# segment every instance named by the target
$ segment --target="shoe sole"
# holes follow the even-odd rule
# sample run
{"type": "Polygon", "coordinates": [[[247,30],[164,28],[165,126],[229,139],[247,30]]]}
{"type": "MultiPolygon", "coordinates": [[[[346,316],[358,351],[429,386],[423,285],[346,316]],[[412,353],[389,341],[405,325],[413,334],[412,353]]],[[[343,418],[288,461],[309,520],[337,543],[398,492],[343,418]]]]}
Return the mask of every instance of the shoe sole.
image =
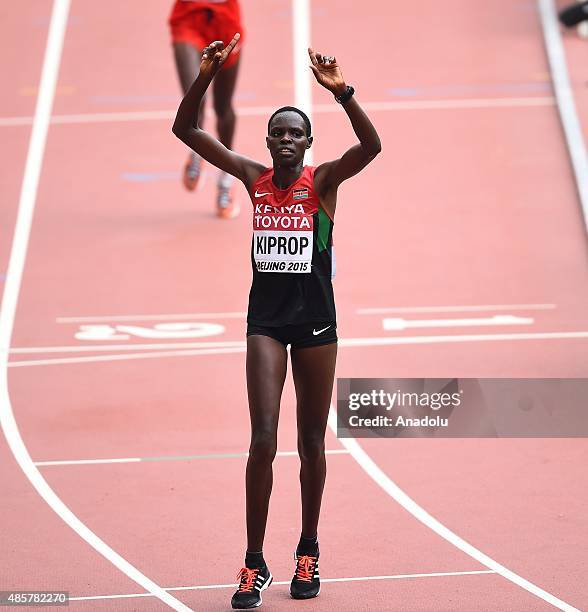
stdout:
{"type": "Polygon", "coordinates": [[[260,590],[260,599],[259,603],[255,604],[255,605],[244,608],[239,607],[235,608],[236,607],[232,606],[232,609],[251,609],[259,607],[262,605],[262,598],[261,593],[268,588],[272,584],[273,580],[273,576],[270,572],[269,580],[260,590]]]}
{"type": "Polygon", "coordinates": [[[198,186],[199,181],[199,177],[198,179],[189,179],[184,176],[183,181],[184,188],[188,191],[192,192],[196,190],[198,186]]]}
{"type": "Polygon", "coordinates": [[[290,593],[290,597],[292,597],[292,599],[313,599],[314,597],[318,597],[318,595],[321,591],[320,586],[319,589],[314,595],[292,595],[292,593],[290,593]]]}
{"type": "Polygon", "coordinates": [[[239,202],[235,202],[231,210],[230,214],[226,215],[223,214],[224,209],[222,209],[217,206],[217,215],[219,219],[228,220],[233,219],[239,216],[240,210],[240,206],[239,202]]]}
{"type": "Polygon", "coordinates": [[[185,189],[190,192],[199,191],[204,185],[206,181],[206,173],[203,168],[204,164],[204,160],[202,160],[200,166],[200,170],[198,176],[194,178],[187,177],[187,169],[190,164],[185,164],[182,176],[182,183],[185,189]]]}
{"type": "Polygon", "coordinates": [[[295,595],[290,592],[291,597],[294,599],[299,600],[310,599],[318,596],[320,592],[320,586],[319,584],[319,589],[315,594],[303,596],[295,595]]]}

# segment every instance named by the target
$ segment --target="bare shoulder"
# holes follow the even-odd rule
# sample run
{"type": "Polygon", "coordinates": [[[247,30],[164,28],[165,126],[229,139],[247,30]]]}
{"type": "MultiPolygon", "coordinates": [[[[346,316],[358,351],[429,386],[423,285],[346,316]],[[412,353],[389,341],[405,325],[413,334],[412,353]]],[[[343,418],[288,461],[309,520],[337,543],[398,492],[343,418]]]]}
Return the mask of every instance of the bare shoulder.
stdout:
{"type": "Polygon", "coordinates": [[[263,172],[265,172],[267,169],[262,163],[243,157],[243,178],[242,180],[248,191],[263,172]]]}

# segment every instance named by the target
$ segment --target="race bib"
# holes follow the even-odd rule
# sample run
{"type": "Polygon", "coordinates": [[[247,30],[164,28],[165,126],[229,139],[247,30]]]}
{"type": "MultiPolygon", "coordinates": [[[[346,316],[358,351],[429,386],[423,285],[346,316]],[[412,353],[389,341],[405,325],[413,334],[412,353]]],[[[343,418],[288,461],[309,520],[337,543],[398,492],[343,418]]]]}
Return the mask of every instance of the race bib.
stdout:
{"type": "Polygon", "coordinates": [[[253,220],[253,253],[256,269],[260,272],[303,273],[311,273],[313,246],[313,216],[305,211],[302,204],[295,204],[278,208],[265,204],[257,204],[255,208],[253,220]]]}

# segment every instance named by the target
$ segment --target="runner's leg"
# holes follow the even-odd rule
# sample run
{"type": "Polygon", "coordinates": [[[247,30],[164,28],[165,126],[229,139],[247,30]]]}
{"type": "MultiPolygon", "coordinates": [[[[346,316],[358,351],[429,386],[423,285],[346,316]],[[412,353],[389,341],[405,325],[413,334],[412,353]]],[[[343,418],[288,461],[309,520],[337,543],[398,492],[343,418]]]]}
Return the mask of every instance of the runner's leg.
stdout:
{"type": "Polygon", "coordinates": [[[281,396],[287,369],[287,354],[286,347],[275,339],[260,335],[252,335],[247,338],[247,356],[246,360],[247,382],[251,427],[251,441],[246,471],[247,550],[253,552],[258,552],[262,550],[273,478],[272,463],[277,450],[277,429],[281,396]]]}
{"type": "MultiPolygon", "coordinates": [[[[235,112],[233,106],[233,97],[238,75],[240,60],[240,55],[234,64],[220,70],[213,82],[213,100],[217,121],[217,128],[219,140],[228,148],[232,148],[236,122],[235,112]]],[[[234,199],[231,189],[233,182],[233,176],[221,171],[218,178],[217,214],[224,218],[232,218],[239,213],[239,205],[234,199]]]]}
{"type": "Polygon", "coordinates": [[[300,475],[302,506],[302,536],[306,538],[314,538],[317,534],[320,510],[326,474],[325,445],[324,439],[333,387],[337,349],[337,342],[321,346],[296,349],[291,349],[292,368],[297,400],[298,450],[301,463],[300,475]]]}
{"type": "MultiPolygon", "coordinates": [[[[200,50],[190,43],[182,42],[177,42],[173,44],[174,50],[174,56],[178,75],[184,95],[185,95],[197,76],[199,70],[201,54],[200,50]]],[[[192,151],[190,157],[184,169],[183,181],[186,188],[191,191],[196,188],[200,175],[202,162],[200,157],[192,151]]],[[[203,126],[205,101],[203,101],[199,110],[198,121],[199,126],[203,126]]]]}

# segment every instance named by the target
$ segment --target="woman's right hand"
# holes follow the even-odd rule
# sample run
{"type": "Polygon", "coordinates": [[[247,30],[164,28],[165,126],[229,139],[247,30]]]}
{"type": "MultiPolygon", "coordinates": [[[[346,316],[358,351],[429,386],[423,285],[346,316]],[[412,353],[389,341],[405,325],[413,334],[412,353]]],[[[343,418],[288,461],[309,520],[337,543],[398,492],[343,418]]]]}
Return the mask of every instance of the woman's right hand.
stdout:
{"type": "Polygon", "coordinates": [[[240,33],[236,33],[230,43],[225,47],[223,41],[215,41],[211,43],[203,50],[199,73],[203,76],[213,78],[216,74],[236,45],[240,37],[240,33]]]}

